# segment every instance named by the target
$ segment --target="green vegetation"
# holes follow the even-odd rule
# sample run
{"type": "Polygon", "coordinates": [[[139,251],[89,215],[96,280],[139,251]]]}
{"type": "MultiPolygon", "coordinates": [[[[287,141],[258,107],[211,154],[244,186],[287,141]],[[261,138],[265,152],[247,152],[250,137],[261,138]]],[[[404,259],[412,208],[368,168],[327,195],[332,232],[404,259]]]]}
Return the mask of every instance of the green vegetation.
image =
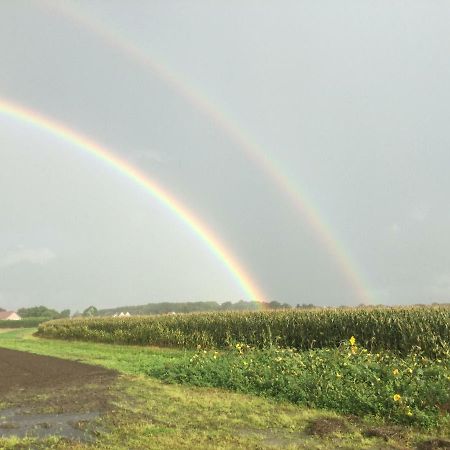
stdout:
{"type": "Polygon", "coordinates": [[[450,307],[412,307],[410,308],[365,308],[328,310],[292,310],[253,312],[231,312],[184,314],[122,318],[99,318],[51,321],[40,325],[38,334],[45,337],[138,345],[151,345],[188,348],[195,348],[199,345],[203,348],[227,348],[237,342],[259,348],[267,348],[273,346],[303,350],[318,348],[336,348],[350,336],[354,335],[362,347],[372,352],[387,350],[404,356],[413,351],[418,351],[429,357],[448,357],[450,337],[450,307]]]}
{"type": "Polygon", "coordinates": [[[450,403],[450,358],[431,360],[419,354],[412,354],[403,358],[385,352],[373,354],[359,347],[353,337],[350,342],[337,349],[325,349],[297,352],[293,350],[274,347],[262,350],[248,347],[244,344],[237,344],[231,349],[224,352],[200,350],[194,355],[166,365],[165,369],[153,368],[148,373],[170,382],[187,383],[199,386],[219,387],[251,394],[262,395],[311,407],[329,409],[346,414],[382,416],[392,423],[412,424],[424,427],[432,427],[445,423],[450,424],[449,416],[445,414],[450,403]]]}
{"type": "Polygon", "coordinates": [[[196,352],[187,352],[182,350],[153,348],[105,344],[95,344],[87,342],[69,342],[36,338],[32,334],[37,330],[33,328],[10,331],[0,335],[0,347],[7,348],[75,360],[92,364],[96,364],[110,369],[114,369],[130,375],[145,374],[151,369],[157,370],[163,368],[168,361],[182,361],[185,356],[192,355],[196,352]]]}
{"type": "Polygon", "coordinates": [[[98,311],[96,307],[91,305],[83,311],[82,316],[85,317],[94,317],[96,314],[97,316],[98,311]]]}
{"type": "MultiPolygon", "coordinates": [[[[259,306],[256,302],[241,300],[235,303],[229,302],[220,303],[212,301],[206,302],[170,302],[150,303],[145,305],[125,306],[99,310],[97,315],[102,316],[110,316],[127,311],[134,315],[149,315],[173,313],[207,312],[220,311],[253,311],[258,310],[259,306]]],[[[266,306],[270,309],[286,309],[291,308],[291,305],[284,303],[280,303],[276,301],[272,301],[266,306]]]]}
{"type": "Polygon", "coordinates": [[[411,308],[358,309],[209,313],[121,318],[93,318],[88,320],[54,321],[40,325],[38,335],[47,337],[128,344],[169,346],[200,349],[194,354],[190,352],[159,364],[152,363],[144,372],[168,382],[185,383],[207,387],[219,387],[246,393],[260,395],[311,407],[317,407],[354,415],[384,417],[392,423],[409,424],[424,427],[436,427],[448,420],[447,408],[450,402],[450,307],[415,307],[411,308]]]}
{"type": "Polygon", "coordinates": [[[24,328],[35,327],[44,322],[50,320],[48,317],[32,317],[19,320],[0,320],[0,329],[24,328]]]}
{"type": "Polygon", "coordinates": [[[70,310],[67,309],[60,312],[60,313],[54,309],[50,309],[44,306],[34,306],[36,307],[22,308],[18,309],[17,313],[23,318],[46,318],[46,320],[62,318],[68,318],[70,315],[70,310]]]}
{"type": "MultiPolygon", "coordinates": [[[[367,416],[361,419],[332,412],[301,408],[293,404],[217,389],[175,384],[167,385],[152,377],[159,376],[172,381],[181,374],[180,368],[188,362],[186,373],[195,373],[199,367],[209,365],[218,375],[228,364],[246,366],[242,362],[257,358],[258,367],[273,364],[281,375],[283,368],[298,366],[297,357],[317,373],[325,365],[326,351],[316,351],[297,354],[291,351],[277,349],[257,350],[238,345],[232,352],[190,351],[40,339],[32,336],[33,330],[16,330],[11,332],[0,334],[0,346],[81,361],[116,369],[124,373],[110,394],[115,397],[113,410],[99,420],[95,444],[75,444],[54,437],[41,442],[32,438],[0,440],[0,448],[133,448],[263,449],[276,448],[299,449],[328,449],[343,448],[362,449],[413,448],[419,443],[448,439],[448,429],[445,423],[429,432],[408,426],[391,426],[381,417],[367,416]],[[152,374],[151,378],[141,374],[152,374]],[[324,359],[315,362],[314,358],[324,359]]],[[[202,378],[177,380],[202,385],[209,385],[209,367],[202,378]]],[[[364,359],[363,352],[352,353],[351,346],[340,349],[352,354],[355,363],[364,359]]],[[[352,364],[346,370],[352,373],[358,366],[352,364]]],[[[362,397],[354,390],[348,397],[362,397]]],[[[405,367],[399,364],[402,377],[405,367]]],[[[402,401],[407,396],[403,392],[402,401]]],[[[386,377],[393,378],[387,372],[386,377]]]]}

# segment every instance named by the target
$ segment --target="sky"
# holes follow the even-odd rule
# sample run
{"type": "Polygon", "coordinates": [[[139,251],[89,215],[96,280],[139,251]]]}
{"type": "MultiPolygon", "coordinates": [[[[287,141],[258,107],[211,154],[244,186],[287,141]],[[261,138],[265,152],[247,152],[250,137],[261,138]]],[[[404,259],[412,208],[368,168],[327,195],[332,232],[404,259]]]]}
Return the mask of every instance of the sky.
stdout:
{"type": "Polygon", "coordinates": [[[94,141],[156,183],[207,227],[244,271],[263,298],[251,298],[234,265],[227,264],[183,218],[124,173],[60,137],[0,109],[0,308],[13,309],[41,304],[58,309],[81,310],[92,304],[100,308],[163,301],[217,301],[260,300],[323,305],[394,304],[448,302],[450,297],[450,128],[447,121],[450,116],[450,4],[444,0],[252,1],[46,1],[19,0],[0,3],[0,101],[26,108],[94,141]]]}

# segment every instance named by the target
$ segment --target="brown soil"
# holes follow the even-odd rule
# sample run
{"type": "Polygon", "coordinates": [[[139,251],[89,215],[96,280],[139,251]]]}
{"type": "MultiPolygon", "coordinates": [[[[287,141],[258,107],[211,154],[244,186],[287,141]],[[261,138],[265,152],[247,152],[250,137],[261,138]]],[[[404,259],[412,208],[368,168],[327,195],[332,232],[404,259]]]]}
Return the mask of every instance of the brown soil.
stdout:
{"type": "Polygon", "coordinates": [[[363,435],[367,437],[375,437],[382,438],[386,441],[393,438],[400,439],[404,437],[406,430],[400,427],[390,426],[392,427],[384,426],[380,426],[378,427],[372,427],[367,429],[363,431],[363,435]]]}
{"type": "Polygon", "coordinates": [[[115,397],[113,385],[118,373],[114,371],[95,366],[57,358],[0,348],[0,438],[14,435],[21,436],[28,435],[43,437],[54,434],[60,436],[82,440],[90,438],[83,431],[91,421],[112,409],[111,404],[115,397]]]}
{"type": "Polygon", "coordinates": [[[65,386],[64,387],[78,386],[96,382],[101,383],[116,376],[116,372],[99,367],[62,359],[0,348],[0,397],[19,389],[31,389],[35,390],[41,388],[65,386]]]}

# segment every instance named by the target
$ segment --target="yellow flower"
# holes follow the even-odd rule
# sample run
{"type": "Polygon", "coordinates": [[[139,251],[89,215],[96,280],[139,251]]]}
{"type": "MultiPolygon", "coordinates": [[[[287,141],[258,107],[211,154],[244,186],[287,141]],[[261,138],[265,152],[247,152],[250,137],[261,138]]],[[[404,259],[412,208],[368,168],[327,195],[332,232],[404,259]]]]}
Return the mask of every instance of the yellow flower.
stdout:
{"type": "Polygon", "coordinates": [[[393,397],[393,400],[397,402],[398,401],[402,398],[401,397],[399,394],[395,394],[393,397]]]}
{"type": "Polygon", "coordinates": [[[399,371],[396,367],[392,372],[394,376],[397,376],[399,373],[399,371]]]}
{"type": "Polygon", "coordinates": [[[349,338],[350,345],[354,346],[356,342],[356,340],[354,336],[351,336],[350,340],[349,338]]]}
{"type": "Polygon", "coordinates": [[[336,373],[336,377],[338,378],[342,378],[342,375],[340,373],[336,373]]]}
{"type": "Polygon", "coordinates": [[[412,411],[408,409],[406,413],[408,416],[413,416],[413,415],[412,411]]]}

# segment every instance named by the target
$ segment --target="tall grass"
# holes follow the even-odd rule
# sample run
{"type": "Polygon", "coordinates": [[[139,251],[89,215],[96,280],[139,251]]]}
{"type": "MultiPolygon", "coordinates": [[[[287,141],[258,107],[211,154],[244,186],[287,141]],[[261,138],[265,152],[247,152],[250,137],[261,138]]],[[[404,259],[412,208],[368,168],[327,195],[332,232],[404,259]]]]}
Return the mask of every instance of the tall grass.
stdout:
{"type": "Polygon", "coordinates": [[[450,332],[450,307],[410,307],[408,308],[383,308],[329,309],[269,311],[257,312],[223,312],[149,316],[138,316],[126,318],[103,318],[56,320],[39,325],[38,335],[46,337],[138,345],[150,345],[193,348],[200,346],[204,348],[225,348],[236,342],[244,343],[257,348],[267,348],[274,345],[286,348],[305,349],[338,347],[342,341],[353,335],[362,346],[370,351],[376,351],[386,349],[399,354],[408,354],[412,351],[420,349],[423,354],[432,357],[449,356],[450,332]]]}

